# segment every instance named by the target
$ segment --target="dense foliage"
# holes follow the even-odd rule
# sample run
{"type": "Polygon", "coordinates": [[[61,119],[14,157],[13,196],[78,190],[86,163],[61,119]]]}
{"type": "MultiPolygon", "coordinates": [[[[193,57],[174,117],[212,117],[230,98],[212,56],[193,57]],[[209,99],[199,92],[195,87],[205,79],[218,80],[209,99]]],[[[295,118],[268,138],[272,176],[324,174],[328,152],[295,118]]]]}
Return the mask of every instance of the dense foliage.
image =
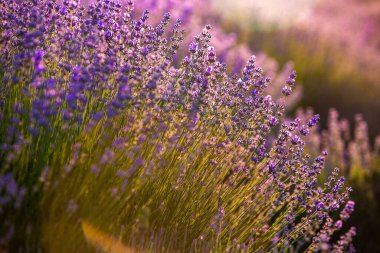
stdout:
{"type": "Polygon", "coordinates": [[[2,55],[0,63],[1,92],[0,111],[0,216],[0,250],[15,252],[93,252],[98,248],[111,251],[108,241],[112,241],[117,249],[157,252],[280,252],[330,250],[334,252],[353,251],[351,243],[356,228],[351,228],[343,235],[340,230],[353,211],[354,203],[348,199],[351,188],[344,188],[344,177],[340,177],[336,168],[321,188],[319,181],[328,152],[323,151],[314,158],[304,151],[305,139],[319,120],[318,114],[306,120],[297,118],[285,124],[284,117],[286,99],[294,90],[295,72],[290,73],[278,98],[267,94],[272,82],[251,56],[240,75],[229,76],[226,72],[226,65],[219,61],[215,50],[210,44],[210,26],[206,26],[189,46],[187,55],[182,60],[176,59],[176,53],[184,36],[179,19],[169,29],[169,13],[155,26],[149,25],[147,10],[138,19],[133,18],[133,2],[127,1],[125,5],[109,0],[99,1],[86,8],[79,6],[77,1],[66,0],[59,4],[52,0],[36,0],[22,3],[0,0],[1,33],[0,48],[2,55]]]}

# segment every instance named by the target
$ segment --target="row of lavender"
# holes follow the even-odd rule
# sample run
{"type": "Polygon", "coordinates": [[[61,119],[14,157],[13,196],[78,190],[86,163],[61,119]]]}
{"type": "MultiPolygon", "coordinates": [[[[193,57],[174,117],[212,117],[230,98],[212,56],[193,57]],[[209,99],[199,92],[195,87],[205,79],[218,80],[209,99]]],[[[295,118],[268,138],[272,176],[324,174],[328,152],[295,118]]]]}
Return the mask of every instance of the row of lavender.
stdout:
{"type": "Polygon", "coordinates": [[[319,120],[318,115],[305,120],[298,118],[288,122],[284,119],[285,103],[294,88],[296,74],[291,72],[278,95],[267,93],[273,83],[251,56],[240,75],[228,76],[226,65],[219,61],[214,48],[210,46],[210,26],[206,26],[191,42],[182,60],[176,53],[185,36],[179,21],[170,24],[170,15],[166,14],[154,27],[149,24],[147,11],[133,19],[134,5],[130,0],[123,5],[109,0],[100,1],[86,8],[80,7],[76,1],[66,0],[61,5],[51,0],[37,0],[19,3],[1,0],[1,48],[0,75],[1,79],[0,184],[1,250],[13,252],[94,252],[96,248],[113,251],[112,246],[122,250],[164,252],[227,252],[310,251],[330,250],[336,252],[353,251],[352,240],[356,228],[351,228],[344,234],[340,230],[353,211],[354,203],[348,200],[351,189],[344,187],[344,179],[335,170],[324,184],[318,184],[326,159],[327,151],[313,157],[305,148],[305,142],[319,120]],[[109,236],[100,235],[97,230],[109,236]]]}

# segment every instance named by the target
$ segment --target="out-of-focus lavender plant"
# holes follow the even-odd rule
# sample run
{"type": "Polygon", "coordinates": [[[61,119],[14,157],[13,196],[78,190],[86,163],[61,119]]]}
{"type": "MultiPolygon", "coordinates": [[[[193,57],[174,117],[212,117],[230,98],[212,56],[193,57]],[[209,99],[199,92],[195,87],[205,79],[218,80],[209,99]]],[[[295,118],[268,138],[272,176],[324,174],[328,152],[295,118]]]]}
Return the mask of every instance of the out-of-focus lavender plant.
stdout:
{"type": "Polygon", "coordinates": [[[348,201],[350,188],[344,188],[344,180],[334,172],[323,189],[316,182],[322,173],[327,153],[323,151],[314,159],[304,151],[304,139],[318,122],[319,116],[313,116],[303,125],[299,118],[283,124],[286,98],[291,95],[295,84],[295,72],[291,72],[277,97],[273,97],[266,92],[273,83],[251,56],[241,74],[230,77],[226,72],[226,66],[220,62],[216,51],[211,45],[210,26],[206,26],[189,46],[188,51],[178,67],[173,63],[184,36],[178,19],[169,29],[170,14],[165,14],[160,22],[154,26],[148,24],[148,12],[143,12],[139,18],[133,18],[133,1],[123,4],[109,0],[98,1],[85,9],[74,0],[64,0],[62,5],[51,0],[18,3],[1,0],[1,49],[0,76],[1,80],[0,171],[0,217],[3,222],[0,226],[1,250],[20,252],[44,250],[48,252],[95,252],[97,248],[85,242],[85,238],[94,243],[96,237],[107,245],[117,237],[119,248],[156,252],[242,252],[351,250],[354,228],[335,243],[333,239],[353,211],[354,202],[348,201]],[[340,212],[339,218],[333,219],[340,212]]]}
{"type": "MultiPolygon", "coordinates": [[[[305,140],[305,149],[312,154],[320,152],[320,150],[328,150],[329,156],[326,161],[326,167],[331,169],[338,165],[342,169],[339,174],[346,177],[349,185],[355,189],[353,197],[358,207],[351,222],[357,226],[358,232],[357,242],[359,250],[366,252],[377,252],[380,248],[377,239],[379,235],[378,230],[379,223],[378,216],[380,209],[380,189],[377,182],[380,178],[380,136],[376,137],[371,144],[369,140],[367,125],[362,116],[358,114],[355,119],[355,126],[352,132],[350,128],[349,120],[339,118],[339,114],[335,109],[331,109],[328,121],[328,129],[321,131],[313,130],[305,140]]],[[[298,110],[298,116],[305,120],[313,114],[313,110],[298,110]]],[[[328,174],[323,177],[328,180],[328,174]]]]}
{"type": "Polygon", "coordinates": [[[305,20],[304,26],[311,32],[317,34],[327,40],[344,49],[346,57],[353,59],[350,63],[357,64],[357,67],[376,83],[379,81],[377,73],[378,66],[380,66],[379,56],[380,52],[379,48],[380,30],[379,28],[380,22],[379,16],[380,12],[380,2],[371,0],[366,1],[354,0],[346,1],[321,1],[313,9],[309,18],[305,20]]]}
{"type": "MultiPolygon", "coordinates": [[[[371,146],[368,135],[368,125],[359,113],[355,118],[355,126],[354,131],[351,131],[349,121],[345,119],[340,119],[337,110],[331,108],[329,115],[327,129],[321,132],[317,130],[312,131],[306,139],[306,148],[309,152],[314,153],[320,152],[322,150],[327,150],[330,154],[327,160],[328,167],[338,166],[343,169],[342,173],[352,179],[358,179],[369,173],[372,168],[377,168],[374,166],[380,158],[379,147],[379,142],[380,136],[376,137],[372,147],[371,146]],[[351,138],[351,132],[353,132],[353,136],[351,138]]],[[[313,114],[313,110],[310,108],[306,110],[298,109],[297,116],[305,120],[313,114]]]]}

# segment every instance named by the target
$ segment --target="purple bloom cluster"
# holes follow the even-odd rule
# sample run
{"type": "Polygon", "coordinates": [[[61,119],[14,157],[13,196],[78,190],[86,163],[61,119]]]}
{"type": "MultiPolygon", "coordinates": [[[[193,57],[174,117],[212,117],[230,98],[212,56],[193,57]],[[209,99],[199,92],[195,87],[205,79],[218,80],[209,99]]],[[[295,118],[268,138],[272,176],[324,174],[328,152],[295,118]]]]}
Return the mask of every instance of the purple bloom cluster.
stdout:
{"type": "MultiPolygon", "coordinates": [[[[179,64],[181,58],[187,55],[188,49],[186,46],[191,45],[195,36],[203,29],[205,23],[212,24],[213,28],[211,32],[212,36],[210,43],[215,48],[218,53],[218,60],[226,64],[228,73],[239,74],[245,66],[246,60],[254,53],[244,44],[239,44],[236,34],[224,32],[220,24],[220,15],[214,5],[213,1],[209,0],[140,0],[135,7],[136,11],[131,16],[136,17],[146,10],[150,10],[150,23],[155,24],[159,22],[161,18],[165,13],[170,12],[174,19],[180,19],[183,28],[186,32],[183,45],[179,49],[174,58],[175,65],[179,64]]],[[[289,61],[281,70],[276,60],[270,58],[262,52],[255,52],[257,64],[263,67],[266,75],[271,76],[273,83],[266,91],[276,98],[281,97],[281,84],[287,80],[288,74],[292,69],[292,65],[289,61]]],[[[302,91],[301,86],[296,86],[288,101],[288,108],[295,106],[300,100],[302,91]]],[[[84,0],[79,3],[85,5],[89,5],[92,1],[84,0]]]]}
{"type": "MultiPolygon", "coordinates": [[[[293,71],[283,86],[282,96],[274,97],[267,93],[273,82],[258,65],[254,57],[250,58],[240,75],[229,76],[215,49],[211,45],[210,26],[206,26],[189,46],[187,54],[177,67],[173,62],[184,36],[180,20],[175,21],[170,31],[170,14],[165,14],[159,23],[153,26],[148,23],[149,14],[146,10],[137,19],[133,18],[134,3],[128,0],[124,5],[110,0],[98,1],[84,9],[74,0],[66,0],[59,4],[52,0],[44,0],[18,3],[0,0],[2,26],[0,50],[3,56],[0,67],[4,101],[1,102],[0,153],[1,194],[11,199],[1,206],[1,217],[9,223],[0,226],[1,246],[20,252],[30,246],[20,243],[43,224],[48,250],[59,249],[58,236],[51,237],[49,232],[57,230],[57,224],[73,223],[74,234],[66,233],[68,240],[78,235],[79,223],[83,218],[96,219],[100,226],[108,227],[125,241],[140,249],[147,249],[145,238],[160,238],[154,249],[160,251],[205,251],[232,250],[260,251],[281,250],[291,247],[296,250],[306,246],[315,251],[333,249],[332,233],[341,227],[340,223],[348,218],[353,208],[352,202],[347,202],[350,189],[343,189],[343,182],[334,171],[328,186],[321,188],[318,184],[318,177],[323,169],[327,153],[325,152],[313,160],[304,150],[305,138],[319,120],[318,114],[304,124],[298,118],[282,125],[287,98],[292,92],[296,77],[293,71]],[[42,202],[44,216],[41,223],[33,222],[33,216],[26,215],[22,226],[11,225],[18,216],[13,216],[8,205],[13,198],[20,213],[42,202]],[[332,215],[346,204],[339,221],[334,222],[332,215]],[[8,226],[17,236],[8,236],[8,226]],[[93,211],[94,202],[100,207],[93,211]],[[273,130],[279,128],[278,134],[273,130]]],[[[352,233],[338,241],[338,249],[352,237],[352,233]]]]}

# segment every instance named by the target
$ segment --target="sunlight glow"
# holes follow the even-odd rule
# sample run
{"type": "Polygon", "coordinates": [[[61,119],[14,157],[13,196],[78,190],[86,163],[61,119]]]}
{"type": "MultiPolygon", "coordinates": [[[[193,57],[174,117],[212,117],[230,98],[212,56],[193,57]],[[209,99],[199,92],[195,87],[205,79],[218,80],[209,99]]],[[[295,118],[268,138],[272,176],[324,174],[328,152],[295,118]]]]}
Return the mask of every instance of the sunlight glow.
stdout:
{"type": "Polygon", "coordinates": [[[242,26],[252,25],[252,23],[260,24],[260,26],[268,26],[283,27],[292,25],[308,17],[312,7],[319,0],[290,0],[286,1],[280,0],[213,0],[216,8],[221,11],[221,13],[234,22],[239,22],[242,26]]]}

